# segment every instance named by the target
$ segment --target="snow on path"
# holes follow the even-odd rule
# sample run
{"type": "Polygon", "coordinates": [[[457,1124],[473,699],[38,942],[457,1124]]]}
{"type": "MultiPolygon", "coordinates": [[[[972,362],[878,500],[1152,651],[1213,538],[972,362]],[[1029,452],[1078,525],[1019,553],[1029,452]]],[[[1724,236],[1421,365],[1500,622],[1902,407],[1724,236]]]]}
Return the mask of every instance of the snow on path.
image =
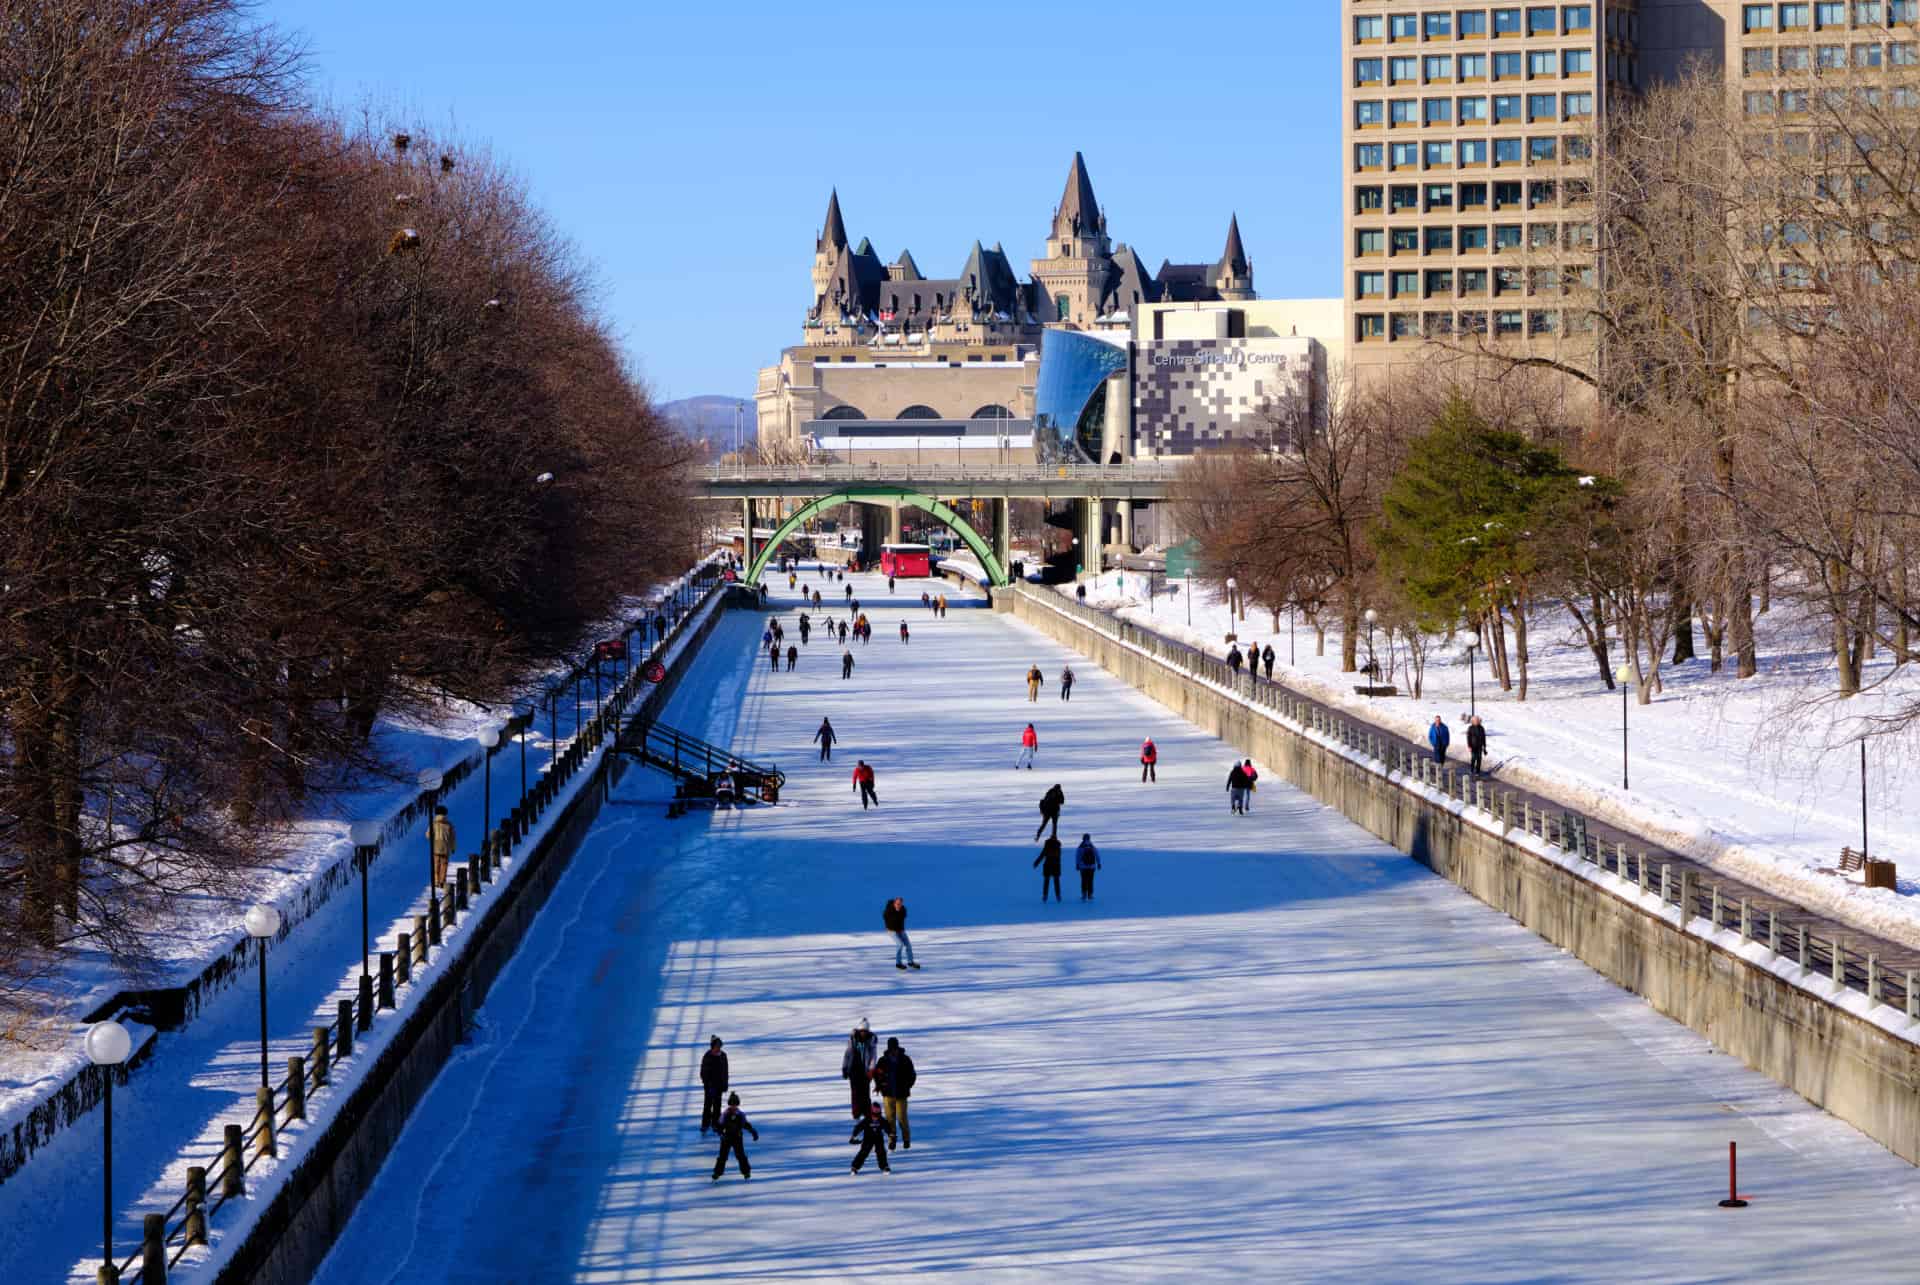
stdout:
{"type": "Polygon", "coordinates": [[[663,779],[631,774],[479,1015],[474,1043],[441,1075],[320,1275],[320,1285],[432,1281],[814,1279],[881,1272],[989,1273],[993,1279],[1164,1279],[1177,1273],[1322,1280],[1732,1279],[1902,1279],[1920,1200],[1920,1174],[1301,794],[1270,782],[1245,820],[1225,808],[1226,747],[1024,626],[968,608],[936,621],[917,607],[882,605],[884,581],[855,578],[877,634],[848,682],[817,634],[794,675],[766,673],[754,615],[725,619],[663,718],[789,772],[780,806],[665,822],[663,779]],[[837,1072],[846,1031],[863,1015],[914,1054],[913,1139],[890,1175],[848,1175],[847,1094],[837,1072]],[[1105,860],[1095,903],[1038,904],[1031,838],[1037,795],[1057,779],[1068,794],[1063,839],[1091,829],[1105,860]],[[717,1032],[761,1141],[748,1143],[756,1178],[709,1183],[713,1146],[698,1134],[697,1060],[717,1032]],[[903,895],[924,973],[897,973],[878,921],[883,899],[903,895]],[[1739,1141],[1748,1211],[1721,1212],[1727,1140],[1739,1141]],[[861,815],[848,778],[856,755],[876,763],[881,809],[861,815]],[[1017,734],[1030,717],[1041,735],[1040,767],[1014,774],[1017,734]],[[1160,783],[1140,785],[1134,749],[1147,732],[1161,748],[1160,783]],[[845,739],[828,766],[806,744],[824,713],[845,739]],[[1030,705],[1020,678],[1037,660],[1049,687],[1030,705]],[[1054,681],[1068,662],[1080,680],[1064,706],[1054,681]]]}

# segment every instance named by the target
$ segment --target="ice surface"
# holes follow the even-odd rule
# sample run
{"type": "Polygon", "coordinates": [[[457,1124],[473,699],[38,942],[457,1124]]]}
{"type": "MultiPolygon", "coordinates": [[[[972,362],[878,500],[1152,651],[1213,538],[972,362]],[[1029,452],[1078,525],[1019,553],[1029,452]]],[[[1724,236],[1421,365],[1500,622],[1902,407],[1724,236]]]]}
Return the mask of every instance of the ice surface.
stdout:
{"type": "Polygon", "coordinates": [[[916,605],[922,584],[852,579],[876,631],[848,682],[818,633],[795,674],[768,674],[751,614],[724,620],[664,718],[789,772],[780,806],[664,821],[664,780],[631,774],[479,1015],[477,1035],[424,1100],[320,1277],[322,1285],[447,1281],[801,1280],[923,1272],[1005,1279],[1620,1280],[1908,1279],[1920,1173],[1267,774],[1250,818],[1229,815],[1223,786],[1231,750],[1024,626],[973,608],[936,620],[916,605]],[[848,1175],[848,1094],[837,1073],[846,1031],[863,1016],[914,1055],[913,1141],[891,1174],[848,1175]],[[714,1146],[699,1134],[698,1061],[712,1033],[726,1040],[735,1087],[758,1129],[753,1182],[709,1182],[714,1146]],[[1054,780],[1067,791],[1063,840],[1091,830],[1105,861],[1093,904],[1037,902],[1035,799],[1054,780]],[[899,894],[924,972],[897,973],[879,921],[883,900],[899,894]],[[848,781],[856,756],[876,764],[882,808],[862,815],[848,781]],[[1727,1141],[1739,1142],[1748,1210],[1723,1211],[1727,1141]],[[1039,767],[1015,773],[1019,731],[1030,718],[1040,733],[1039,767]],[[1160,748],[1160,782],[1139,784],[1136,746],[1149,733],[1160,748]],[[807,742],[824,714],[845,738],[825,765],[807,742]],[[1032,705],[1021,678],[1037,661],[1049,683],[1032,705]],[[1058,701],[1057,675],[1070,662],[1078,676],[1071,704],[1058,701]]]}

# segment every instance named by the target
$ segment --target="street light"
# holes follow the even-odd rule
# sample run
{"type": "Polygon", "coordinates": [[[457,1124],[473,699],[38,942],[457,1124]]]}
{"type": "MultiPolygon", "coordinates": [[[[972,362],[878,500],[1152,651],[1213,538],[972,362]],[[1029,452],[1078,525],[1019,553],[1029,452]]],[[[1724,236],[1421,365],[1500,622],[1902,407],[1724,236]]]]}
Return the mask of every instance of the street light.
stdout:
{"type": "Polygon", "coordinates": [[[483,820],[481,835],[483,845],[491,831],[491,768],[492,750],[499,744],[500,736],[498,728],[489,726],[482,729],[476,736],[476,740],[483,749],[483,820]]]}
{"type": "Polygon", "coordinates": [[[1372,637],[1373,629],[1378,617],[1376,609],[1368,608],[1363,614],[1367,629],[1368,663],[1367,667],[1368,681],[1367,685],[1369,701],[1373,698],[1378,676],[1372,637]]]}
{"type": "Polygon", "coordinates": [[[1478,646],[1477,640],[1467,643],[1465,648],[1469,658],[1470,674],[1470,717],[1477,715],[1476,687],[1476,671],[1475,662],[1478,646]]]}
{"type": "Polygon", "coordinates": [[[368,916],[368,865],[381,836],[382,827],[380,823],[369,820],[358,820],[350,828],[350,838],[355,850],[355,856],[360,875],[362,911],[363,978],[367,977],[370,948],[368,916]]]}
{"type": "MultiPolygon", "coordinates": [[[[521,791],[523,802],[527,791],[526,762],[526,739],[533,717],[530,707],[525,713],[519,728],[517,738],[519,750],[521,791]]],[[[516,709],[516,714],[521,713],[516,709]]]]}
{"type": "Polygon", "coordinates": [[[246,932],[258,941],[260,1014],[261,1020],[261,1082],[263,1087],[269,1086],[267,979],[266,966],[267,941],[279,932],[283,919],[275,907],[263,903],[251,907],[246,913],[243,921],[246,932]]]}
{"type": "Polygon", "coordinates": [[[132,1045],[130,1033],[119,1022],[108,1020],[91,1025],[84,1038],[84,1048],[90,1062],[102,1068],[103,1098],[103,1265],[99,1275],[103,1282],[117,1279],[112,1247],[113,1213],[112,1172],[112,1090],[117,1068],[130,1056],[132,1045]]]}
{"type": "Polygon", "coordinates": [[[1237,590],[1237,580],[1230,575],[1226,580],[1225,585],[1227,591],[1229,612],[1228,633],[1235,632],[1234,624],[1235,618],[1235,598],[1237,590]]]}
{"type": "Polygon", "coordinates": [[[1620,688],[1622,699],[1622,786],[1624,791],[1629,788],[1628,773],[1628,685],[1633,677],[1633,671],[1630,665],[1623,663],[1615,669],[1615,677],[1620,688]]]}

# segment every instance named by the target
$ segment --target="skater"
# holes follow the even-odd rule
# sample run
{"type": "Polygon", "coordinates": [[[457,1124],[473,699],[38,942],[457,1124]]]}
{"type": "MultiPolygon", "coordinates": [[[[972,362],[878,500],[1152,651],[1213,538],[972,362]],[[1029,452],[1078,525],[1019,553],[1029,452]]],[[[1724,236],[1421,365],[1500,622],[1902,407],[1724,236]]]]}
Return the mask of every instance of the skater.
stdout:
{"type": "Polygon", "coordinates": [[[1250,759],[1245,759],[1242,764],[1242,772],[1245,779],[1247,793],[1242,806],[1243,813],[1250,813],[1252,795],[1257,788],[1258,773],[1250,759]]]}
{"type": "Polygon", "coordinates": [[[1467,743],[1470,753],[1470,770],[1476,776],[1482,774],[1487,741],[1487,735],[1479,717],[1476,715],[1471,718],[1467,733],[1467,743]]]}
{"type": "Polygon", "coordinates": [[[901,620],[899,627],[899,637],[903,644],[909,643],[910,639],[908,624],[905,620],[901,620]]]}
{"type": "Polygon", "coordinates": [[[849,614],[856,619],[856,623],[865,618],[861,616],[861,604],[859,600],[855,599],[851,601],[849,614]]]}
{"type": "Polygon", "coordinates": [[[1060,679],[1060,700],[1065,701],[1070,701],[1071,692],[1075,677],[1070,667],[1064,667],[1060,679]]]}
{"type": "Polygon", "coordinates": [[[800,619],[798,628],[802,645],[807,645],[810,641],[811,624],[807,616],[803,614],[800,619]]]}
{"type": "Polygon", "coordinates": [[[1433,750],[1434,762],[1438,764],[1445,764],[1447,751],[1450,742],[1450,733],[1441,716],[1436,715],[1428,728],[1428,740],[1433,750]]]}
{"type": "Polygon", "coordinates": [[[921,597],[921,604],[924,609],[930,609],[932,604],[931,601],[931,596],[927,591],[923,590],[921,597]]]}
{"type": "Polygon", "coordinates": [[[743,1180],[750,1180],[750,1163],[744,1148],[741,1135],[743,1131],[751,1133],[755,1141],[759,1141],[757,1130],[739,1108],[740,1098],[737,1092],[729,1095],[727,1108],[716,1123],[720,1136],[720,1147],[712,1176],[716,1183],[724,1173],[727,1160],[730,1152],[738,1164],[743,1180]]]}
{"type": "Polygon", "coordinates": [[[870,801],[872,806],[879,806],[875,787],[875,770],[863,760],[857,760],[857,765],[852,774],[854,789],[859,793],[863,811],[868,809],[870,801]]]}
{"type": "Polygon", "coordinates": [[[1046,830],[1050,822],[1056,837],[1059,817],[1064,803],[1064,792],[1059,784],[1055,782],[1043,796],[1038,804],[1041,815],[1041,821],[1033,838],[1038,840],[1042,831],[1046,830]]]}
{"type": "Polygon", "coordinates": [[[917,1075],[912,1061],[896,1037],[889,1037],[886,1049],[876,1066],[875,1079],[880,1089],[884,1104],[884,1119],[890,1131],[897,1132],[900,1149],[911,1149],[908,1114],[908,1100],[917,1075]]]}
{"type": "Polygon", "coordinates": [[[1149,781],[1157,782],[1157,748],[1149,736],[1143,742],[1139,757],[1142,768],[1141,780],[1144,784],[1149,781]]]}
{"type": "Polygon", "coordinates": [[[1272,679],[1276,656],[1272,647],[1269,643],[1262,651],[1262,660],[1264,664],[1265,674],[1268,680],[1272,679]]]}
{"type": "Polygon", "coordinates": [[[704,1092],[704,1100],[700,1132],[704,1135],[711,1128],[717,1126],[722,1113],[722,1098],[729,1086],[727,1056],[723,1050],[722,1040],[716,1035],[711,1038],[709,1050],[703,1055],[699,1070],[700,1079],[704,1092]]]}
{"type": "Polygon", "coordinates": [[[761,644],[763,648],[771,648],[774,641],[771,625],[763,629],[761,644]]]}
{"type": "Polygon", "coordinates": [[[845,600],[850,603],[852,599],[852,589],[850,584],[844,586],[843,593],[845,600]]]}
{"type": "Polygon", "coordinates": [[[917,969],[921,967],[914,959],[911,944],[905,930],[907,911],[903,899],[895,897],[883,907],[883,923],[896,945],[896,969],[917,969]]]}
{"type": "Polygon", "coordinates": [[[1030,721],[1021,734],[1021,751],[1016,760],[1016,770],[1023,766],[1031,771],[1033,764],[1033,760],[1037,752],[1037,731],[1030,721]]]}
{"type": "Polygon", "coordinates": [[[895,578],[892,574],[888,574],[887,581],[888,589],[890,594],[894,592],[895,588],[895,578]]]}
{"type": "Polygon", "coordinates": [[[789,644],[786,650],[787,668],[787,672],[792,672],[796,666],[798,653],[797,645],[789,644]]]}
{"type": "Polygon", "coordinates": [[[768,654],[771,671],[777,674],[780,670],[780,658],[778,646],[775,644],[768,647],[768,654]]]}
{"type": "Polygon", "coordinates": [[[1237,678],[1244,662],[1244,658],[1237,645],[1233,644],[1226,658],[1226,662],[1237,678]]]}
{"type": "Polygon", "coordinates": [[[838,641],[843,645],[846,643],[848,635],[848,625],[846,621],[840,621],[838,624],[838,641]]]}
{"type": "Polygon", "coordinates": [[[430,847],[434,889],[440,889],[446,885],[449,860],[456,847],[456,835],[445,805],[436,806],[433,819],[430,825],[430,847]]]}
{"type": "Polygon", "coordinates": [[[1237,814],[1244,813],[1248,791],[1248,784],[1244,769],[1237,761],[1231,768],[1227,781],[1227,791],[1230,797],[1231,811],[1237,814]]]}
{"type": "Polygon", "coordinates": [[[1029,692],[1029,702],[1037,702],[1038,693],[1044,682],[1043,674],[1037,665],[1031,666],[1026,676],[1026,681],[1029,692]]]}
{"type": "Polygon", "coordinates": [[[817,731],[813,740],[820,744],[820,761],[830,761],[832,746],[837,739],[837,735],[832,727],[829,719],[824,717],[822,723],[817,731]]]}
{"type": "Polygon", "coordinates": [[[1083,583],[1076,586],[1076,590],[1077,600],[1083,607],[1087,597],[1086,585],[1083,583]]]}
{"type": "Polygon", "coordinates": [[[1083,832],[1083,836],[1077,848],[1075,862],[1080,878],[1082,901],[1093,900],[1094,876],[1100,865],[1098,850],[1092,842],[1089,834],[1083,832]]]}
{"type": "Polygon", "coordinates": [[[860,1147],[852,1163],[851,1172],[858,1175],[870,1152],[874,1155],[882,1173],[891,1173],[887,1155],[887,1141],[888,1129],[879,1103],[870,1103],[867,1111],[857,1117],[848,1144],[859,1143],[860,1147]]]}
{"type": "Polygon", "coordinates": [[[1047,900],[1048,885],[1050,880],[1056,901],[1063,900],[1060,887],[1062,845],[1056,836],[1050,836],[1044,841],[1042,849],[1032,865],[1042,869],[1042,903],[1047,900]]]}
{"type": "Polygon", "coordinates": [[[842,1077],[849,1082],[853,1118],[859,1120],[867,1115],[870,1102],[870,1086],[877,1055],[876,1041],[865,1018],[853,1029],[843,1054],[842,1077]]]}
{"type": "MultiPolygon", "coordinates": [[[[849,680],[855,664],[854,658],[850,650],[843,650],[843,655],[841,661],[843,680],[849,680]]],[[[845,626],[841,625],[842,635],[845,631],[845,626]]]]}
{"type": "Polygon", "coordinates": [[[936,615],[940,618],[944,618],[947,614],[948,606],[948,600],[946,595],[943,593],[938,595],[936,615]]]}
{"type": "Polygon", "coordinates": [[[812,595],[812,599],[813,605],[816,611],[820,610],[822,606],[822,597],[820,592],[817,588],[812,595]]]}

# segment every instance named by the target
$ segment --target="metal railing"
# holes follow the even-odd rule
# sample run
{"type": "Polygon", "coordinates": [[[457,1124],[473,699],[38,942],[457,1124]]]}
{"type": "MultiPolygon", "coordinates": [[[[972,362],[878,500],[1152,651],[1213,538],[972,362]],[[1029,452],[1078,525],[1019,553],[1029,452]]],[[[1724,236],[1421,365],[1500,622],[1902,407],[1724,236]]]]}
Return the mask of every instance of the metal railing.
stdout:
{"type": "Polygon", "coordinates": [[[1142,462],[1116,464],[1008,465],[964,465],[933,462],[920,463],[904,460],[883,465],[879,463],[784,466],[714,464],[695,472],[696,480],[714,484],[770,482],[793,483],[882,481],[904,479],[920,482],[983,481],[1039,484],[1049,482],[1084,483],[1092,482],[1168,484],[1179,475],[1178,463],[1142,462]]]}
{"type": "MultiPolygon", "coordinates": [[[[590,715],[500,822],[464,864],[450,867],[448,881],[424,912],[413,916],[413,932],[397,933],[392,951],[378,950],[377,982],[362,981],[358,999],[338,999],[332,1021],[313,1027],[310,1054],[287,1059],[285,1074],[256,1091],[257,1109],[245,1124],[224,1124],[220,1151],[189,1167],[184,1191],[163,1213],[143,1215],[143,1234],[137,1248],[114,1268],[118,1281],[160,1285],[192,1246],[207,1244],[207,1224],[229,1200],[245,1197],[246,1177],[262,1159],[278,1156],[280,1131],[288,1124],[307,1119],[309,1104],[331,1083],[335,1069],[353,1059],[357,1035],[371,1030],[377,1012],[397,1009],[400,989],[410,985],[464,916],[499,879],[503,866],[575,775],[589,765],[591,752],[611,738],[618,742],[623,714],[644,687],[648,662],[662,662],[703,605],[726,588],[710,558],[694,569],[699,594],[673,605],[671,625],[660,631],[647,660],[627,667],[596,712],[590,715]]],[[[631,622],[622,636],[645,635],[655,617],[648,615],[631,622]]],[[[585,663],[571,667],[570,677],[592,672],[585,663]]],[[[509,724],[509,729],[538,712],[529,711],[509,724]]],[[[503,735],[493,754],[510,743],[503,735]]],[[[549,690],[565,691],[565,680],[549,690]]]]}
{"type": "Polygon", "coordinates": [[[1738,931],[1742,944],[1756,942],[1829,978],[1836,987],[1864,992],[1872,1002],[1890,1005],[1920,1020],[1920,969],[1883,967],[1879,949],[1849,949],[1846,938],[1830,929],[1824,937],[1813,930],[1821,925],[1804,908],[1729,880],[1714,880],[1697,864],[1654,846],[1629,850],[1626,833],[1528,791],[1496,787],[1491,781],[1436,761],[1423,747],[1376,726],[1341,715],[1322,703],[1195,648],[1109,614],[1067,600],[1050,590],[1017,585],[1014,591],[1093,630],[1142,651],[1171,668],[1221,688],[1298,726],[1302,731],[1363,757],[1379,773],[1437,791],[1479,811],[1504,833],[1519,832],[1636,886],[1638,892],[1682,911],[1682,926],[1703,917],[1717,930],[1738,931]]]}

